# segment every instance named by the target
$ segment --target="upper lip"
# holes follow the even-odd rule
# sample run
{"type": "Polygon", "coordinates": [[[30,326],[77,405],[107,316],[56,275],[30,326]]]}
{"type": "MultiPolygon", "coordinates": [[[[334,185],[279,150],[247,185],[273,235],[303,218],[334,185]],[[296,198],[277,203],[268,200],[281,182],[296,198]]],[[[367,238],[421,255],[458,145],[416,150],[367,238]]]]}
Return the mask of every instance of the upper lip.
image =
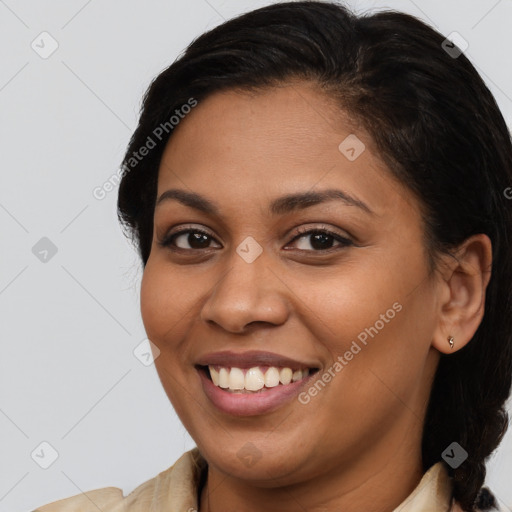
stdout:
{"type": "Polygon", "coordinates": [[[298,361],[285,356],[269,352],[252,350],[240,353],[236,353],[231,351],[224,351],[207,354],[201,357],[196,361],[196,365],[202,366],[217,365],[228,367],[235,367],[243,369],[248,369],[257,366],[287,367],[294,369],[317,368],[316,365],[298,361]]]}

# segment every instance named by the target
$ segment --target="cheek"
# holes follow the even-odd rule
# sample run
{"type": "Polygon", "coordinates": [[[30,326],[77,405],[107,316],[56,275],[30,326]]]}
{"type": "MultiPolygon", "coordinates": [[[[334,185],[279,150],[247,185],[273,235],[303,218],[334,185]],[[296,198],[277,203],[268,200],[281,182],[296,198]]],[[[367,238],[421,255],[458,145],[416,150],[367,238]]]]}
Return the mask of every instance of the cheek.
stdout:
{"type": "Polygon", "coordinates": [[[142,320],[147,336],[161,350],[155,361],[155,366],[164,389],[173,405],[180,415],[185,414],[183,398],[184,383],[192,369],[187,362],[187,347],[183,344],[190,326],[188,322],[191,316],[183,305],[186,298],[183,293],[186,288],[176,278],[178,272],[171,272],[162,264],[150,259],[147,264],[141,281],[140,302],[142,320]]]}
{"type": "Polygon", "coordinates": [[[377,333],[382,334],[389,330],[391,325],[399,323],[401,314],[403,294],[400,289],[400,282],[398,278],[394,278],[382,268],[371,269],[370,265],[353,266],[323,280],[323,284],[319,286],[318,281],[302,282],[302,298],[307,307],[302,316],[302,320],[328,350],[333,358],[343,354],[350,349],[351,343],[358,340],[363,343],[377,333]]]}
{"type": "Polygon", "coordinates": [[[152,263],[148,260],[141,282],[140,303],[142,320],[147,334],[150,339],[159,345],[171,332],[173,326],[179,324],[180,319],[184,318],[186,311],[183,305],[184,299],[183,293],[184,287],[172,277],[171,273],[160,268],[160,266],[152,263]]]}
{"type": "Polygon", "coordinates": [[[431,331],[435,322],[432,307],[432,299],[422,266],[415,263],[404,264],[379,258],[379,264],[354,265],[342,275],[332,276],[320,287],[312,282],[303,286],[304,300],[308,307],[301,318],[327,352],[333,364],[343,358],[343,368],[331,369],[337,375],[333,380],[333,388],[340,392],[345,402],[371,401],[379,395],[385,401],[394,397],[387,384],[398,396],[406,398],[408,391],[420,372],[430,345],[431,331]]]}

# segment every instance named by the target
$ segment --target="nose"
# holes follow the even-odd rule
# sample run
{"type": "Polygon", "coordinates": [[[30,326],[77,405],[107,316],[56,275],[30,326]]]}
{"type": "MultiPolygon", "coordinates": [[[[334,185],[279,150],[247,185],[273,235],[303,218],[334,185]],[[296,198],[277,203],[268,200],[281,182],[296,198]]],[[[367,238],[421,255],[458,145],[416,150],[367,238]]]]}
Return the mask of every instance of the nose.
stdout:
{"type": "Polygon", "coordinates": [[[251,263],[247,262],[235,252],[229,262],[228,268],[211,291],[201,310],[201,320],[221,327],[228,332],[241,334],[249,330],[253,324],[260,323],[279,325],[285,323],[289,313],[289,302],[286,295],[287,288],[266,260],[264,253],[251,263]]]}

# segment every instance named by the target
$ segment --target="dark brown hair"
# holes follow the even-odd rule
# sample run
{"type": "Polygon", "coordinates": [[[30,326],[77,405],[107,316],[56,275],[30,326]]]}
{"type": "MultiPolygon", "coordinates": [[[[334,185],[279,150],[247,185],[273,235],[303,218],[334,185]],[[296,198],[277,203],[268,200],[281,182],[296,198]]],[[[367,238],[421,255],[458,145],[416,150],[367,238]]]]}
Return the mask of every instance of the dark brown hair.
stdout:
{"type": "Polygon", "coordinates": [[[434,270],[437,255],[450,252],[472,234],[486,233],[493,244],[492,276],[486,294],[484,317],[471,342],[451,355],[441,355],[432,389],[423,432],[422,451],[424,471],[440,460],[443,452],[454,440],[468,452],[468,458],[456,469],[446,466],[454,481],[454,497],[467,512],[477,507],[486,510],[497,503],[484,485],[487,459],[500,443],[509,424],[504,404],[510,393],[512,376],[512,201],[505,196],[505,190],[512,185],[512,145],[509,131],[492,94],[465,55],[448,53],[444,36],[413,16],[393,11],[358,16],[336,3],[309,1],[279,3],[252,11],[226,22],[195,39],[183,54],[152,82],[144,98],[139,124],[131,139],[123,163],[125,171],[118,195],[118,217],[137,248],[145,267],[151,248],[159,163],[166,143],[173,134],[168,119],[192,98],[199,102],[216,91],[231,89],[258,89],[302,78],[313,82],[337,101],[341,109],[358,121],[368,131],[392,174],[415,193],[424,212],[426,242],[434,270]],[[137,165],[130,168],[130,158],[151,137],[159,142],[137,165]],[[167,122],[167,131],[154,131],[167,122]]]}

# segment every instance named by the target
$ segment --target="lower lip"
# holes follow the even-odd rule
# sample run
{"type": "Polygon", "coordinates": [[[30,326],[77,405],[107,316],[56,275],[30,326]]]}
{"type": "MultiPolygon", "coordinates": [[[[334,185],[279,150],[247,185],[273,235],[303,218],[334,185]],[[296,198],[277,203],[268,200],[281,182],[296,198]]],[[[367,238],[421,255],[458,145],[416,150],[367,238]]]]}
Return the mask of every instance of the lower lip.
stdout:
{"type": "Polygon", "coordinates": [[[203,389],[205,393],[212,403],[220,410],[225,413],[235,416],[249,416],[258,415],[271,412],[279,408],[299,394],[300,390],[317,372],[313,373],[298,381],[285,385],[279,385],[257,393],[233,393],[217,386],[208,378],[204,370],[198,369],[203,389]]]}

